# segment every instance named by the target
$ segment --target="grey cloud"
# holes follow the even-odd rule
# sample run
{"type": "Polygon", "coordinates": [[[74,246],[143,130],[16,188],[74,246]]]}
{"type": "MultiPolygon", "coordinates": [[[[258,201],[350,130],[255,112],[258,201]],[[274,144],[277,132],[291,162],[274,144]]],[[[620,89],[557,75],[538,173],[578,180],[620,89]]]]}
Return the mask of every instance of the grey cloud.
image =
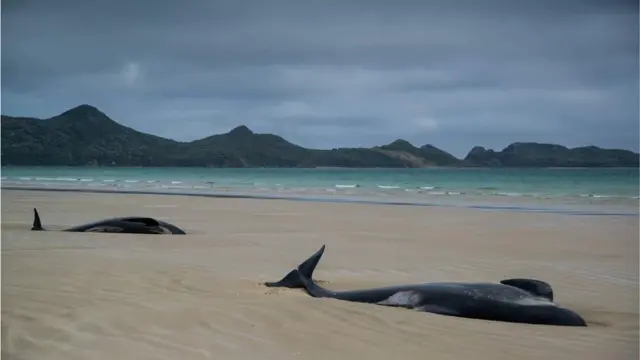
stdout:
{"type": "Polygon", "coordinates": [[[301,145],[327,147],[381,144],[402,137],[417,144],[432,143],[461,156],[475,144],[499,148],[513,141],[553,141],[572,146],[590,144],[638,149],[638,3],[633,1],[568,0],[564,1],[485,0],[435,1],[319,1],[158,1],[151,3],[115,1],[35,0],[3,2],[2,23],[2,113],[48,117],[80,103],[92,103],[127,126],[185,141],[245,124],[257,131],[276,132],[301,145]]]}

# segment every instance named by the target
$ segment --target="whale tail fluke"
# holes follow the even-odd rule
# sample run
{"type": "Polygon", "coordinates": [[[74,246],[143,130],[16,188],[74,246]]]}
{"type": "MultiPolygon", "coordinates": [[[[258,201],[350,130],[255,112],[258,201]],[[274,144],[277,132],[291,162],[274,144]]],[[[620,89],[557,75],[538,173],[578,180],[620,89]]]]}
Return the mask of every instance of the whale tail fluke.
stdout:
{"type": "Polygon", "coordinates": [[[325,250],[325,244],[319,250],[307,259],[296,268],[291,271],[279,281],[275,282],[265,282],[264,285],[268,287],[277,287],[300,288],[305,288],[304,284],[300,277],[301,274],[307,279],[311,280],[315,269],[325,250]]]}
{"type": "Polygon", "coordinates": [[[31,230],[34,231],[41,231],[45,229],[42,226],[40,218],[38,212],[36,208],[34,208],[34,217],[33,224],[31,230]]]}

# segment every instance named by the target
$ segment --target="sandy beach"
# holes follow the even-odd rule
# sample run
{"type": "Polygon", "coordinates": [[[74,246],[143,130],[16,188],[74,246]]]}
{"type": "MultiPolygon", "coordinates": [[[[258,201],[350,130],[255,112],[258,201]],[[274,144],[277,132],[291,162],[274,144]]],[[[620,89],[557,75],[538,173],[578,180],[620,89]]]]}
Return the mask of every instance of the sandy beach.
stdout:
{"type": "Polygon", "coordinates": [[[324,359],[638,359],[638,218],[633,216],[582,216],[438,207],[420,207],[296,202],[280,200],[222,199],[152,195],[97,194],[2,190],[2,353],[3,359],[324,359]],[[580,313],[590,323],[588,328],[537,326],[456,318],[387,307],[313,298],[300,290],[266,288],[260,283],[280,278],[324,244],[328,246],[314,277],[332,290],[429,281],[498,281],[505,278],[526,277],[545,280],[553,286],[557,302],[580,313]],[[60,228],[114,216],[135,215],[151,216],[174,223],[190,233],[183,236],[30,232],[33,206],[39,209],[44,227],[60,228]]]}

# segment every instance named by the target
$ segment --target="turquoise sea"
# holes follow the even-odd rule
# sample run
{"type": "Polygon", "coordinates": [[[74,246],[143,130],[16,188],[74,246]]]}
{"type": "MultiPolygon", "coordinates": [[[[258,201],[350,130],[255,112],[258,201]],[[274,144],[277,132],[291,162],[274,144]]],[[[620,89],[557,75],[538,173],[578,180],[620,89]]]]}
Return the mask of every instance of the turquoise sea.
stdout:
{"type": "Polygon", "coordinates": [[[263,197],[284,197],[319,200],[393,202],[442,205],[453,204],[489,206],[547,207],[551,206],[627,208],[637,210],[639,195],[639,169],[629,168],[587,169],[489,169],[485,168],[371,169],[321,168],[311,169],[284,169],[262,168],[239,169],[203,168],[132,168],[60,167],[2,167],[0,175],[2,187],[85,189],[107,191],[127,191],[263,197]]]}

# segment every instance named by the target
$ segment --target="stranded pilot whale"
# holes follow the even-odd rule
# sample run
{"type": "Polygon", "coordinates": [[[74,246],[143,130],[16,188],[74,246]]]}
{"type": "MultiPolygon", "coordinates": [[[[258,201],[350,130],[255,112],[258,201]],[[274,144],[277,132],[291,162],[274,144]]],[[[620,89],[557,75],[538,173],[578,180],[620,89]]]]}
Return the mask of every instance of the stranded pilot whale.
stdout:
{"type": "Polygon", "coordinates": [[[328,290],[315,283],[311,277],[325,249],[324,244],[317,252],[277,282],[264,282],[265,286],[274,287],[302,288],[313,297],[322,297],[348,301],[407,308],[419,311],[459,317],[517,323],[571,326],[587,326],[585,320],[573,311],[559,306],[553,302],[553,290],[549,284],[540,280],[520,278],[503,280],[498,283],[466,283],[442,282],[402,285],[368,289],[341,291],[328,290]]]}
{"type": "MultiPolygon", "coordinates": [[[[95,232],[118,233],[143,234],[169,234],[182,235],[186,234],[183,230],[172,224],[163,221],[148,217],[118,217],[81,225],[62,230],[69,232],[95,232]]],[[[36,231],[41,231],[45,230],[42,226],[39,214],[36,208],[34,208],[34,220],[31,230],[36,231]]]]}

